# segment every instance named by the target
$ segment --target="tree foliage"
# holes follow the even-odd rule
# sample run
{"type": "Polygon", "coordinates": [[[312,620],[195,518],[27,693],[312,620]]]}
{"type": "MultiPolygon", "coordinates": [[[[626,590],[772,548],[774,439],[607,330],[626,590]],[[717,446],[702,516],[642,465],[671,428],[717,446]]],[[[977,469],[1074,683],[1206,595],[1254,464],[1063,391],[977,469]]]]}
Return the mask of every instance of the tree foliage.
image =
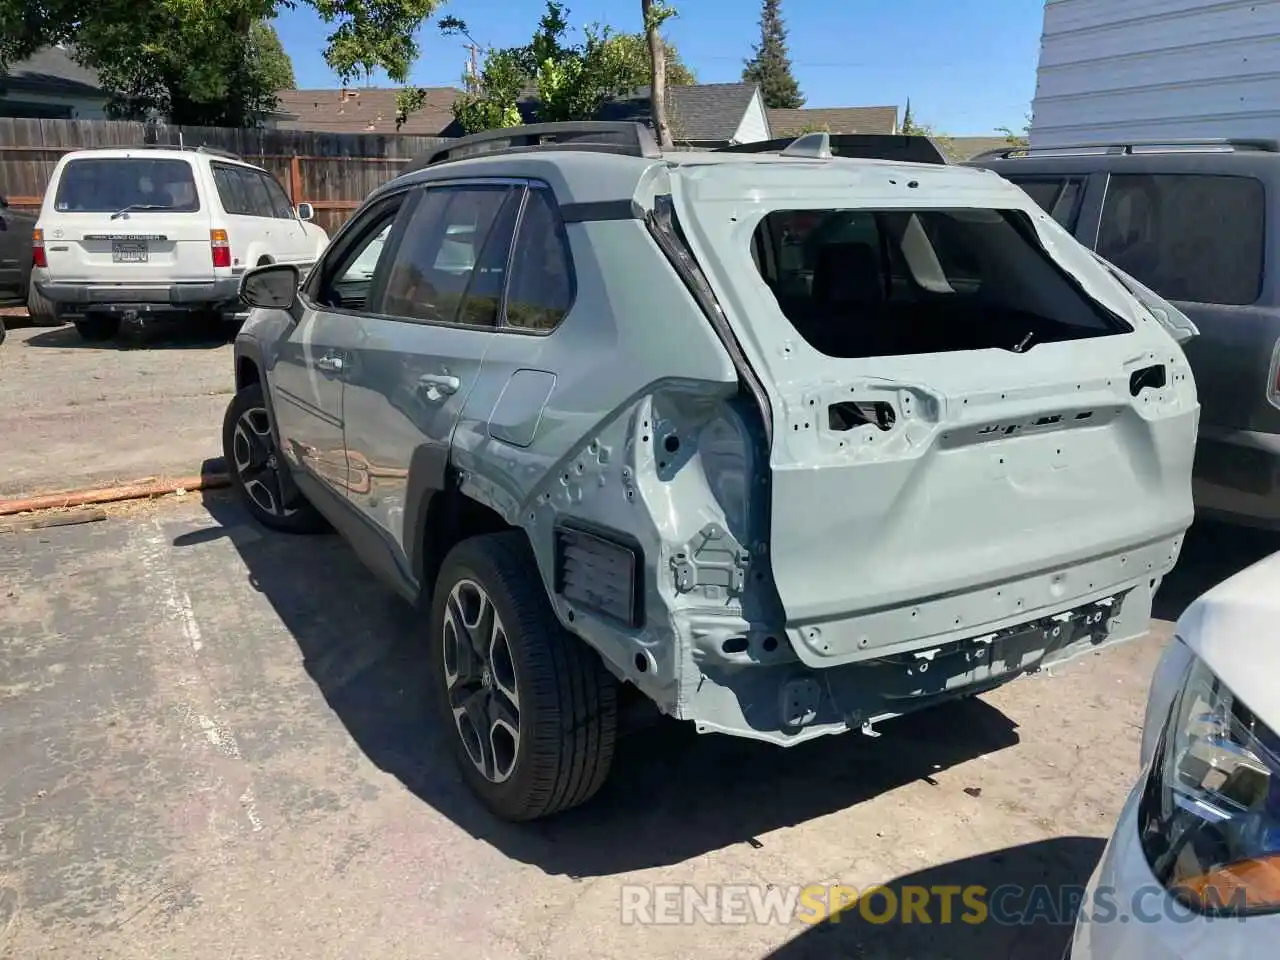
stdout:
{"type": "MultiPolygon", "coordinates": [[[[0,70],[50,44],[70,44],[78,61],[98,72],[102,86],[111,96],[109,108],[117,117],[158,113],[175,123],[247,126],[258,122],[276,105],[275,90],[293,85],[293,68],[269,23],[279,8],[292,8],[298,0],[40,0],[0,0],[0,70]]],[[[304,0],[331,29],[325,52],[326,62],[346,81],[381,68],[396,82],[403,82],[419,50],[413,34],[441,0],[304,0]]]]}
{"type": "Polygon", "coordinates": [[[960,159],[955,143],[952,137],[936,129],[933,124],[915,122],[909,98],[908,99],[899,133],[905,136],[923,136],[931,139],[943,153],[952,159],[960,159]]]}
{"type": "Polygon", "coordinates": [[[801,108],[806,101],[793,74],[786,41],[786,30],[780,12],[780,0],[763,0],[760,23],[761,42],[753,47],[753,56],[745,62],[742,78],[744,82],[758,84],[766,108],[801,108]]]}
{"type": "MultiPolygon", "coordinates": [[[[607,100],[632,92],[651,83],[647,43],[643,33],[621,33],[595,23],[582,29],[582,41],[570,43],[567,7],[556,0],[548,0],[531,41],[521,46],[486,50],[477,78],[453,104],[453,115],[465,132],[474,132],[521,124],[520,101],[527,94],[536,93],[536,120],[544,122],[590,119],[596,117],[607,100]]],[[[425,92],[417,88],[406,88],[397,95],[397,123],[401,123],[425,101],[425,92]]],[[[439,22],[443,33],[463,36],[474,43],[467,23],[456,17],[445,17],[439,22]]],[[[666,53],[675,77],[692,82],[693,76],[672,48],[666,53]]]]}
{"type": "Polygon", "coordinates": [[[1003,135],[1010,146],[1022,148],[1029,146],[1029,137],[1032,118],[1028,113],[1025,117],[1025,122],[1020,131],[1015,131],[1008,126],[1004,126],[997,128],[997,132],[1003,135]]]}

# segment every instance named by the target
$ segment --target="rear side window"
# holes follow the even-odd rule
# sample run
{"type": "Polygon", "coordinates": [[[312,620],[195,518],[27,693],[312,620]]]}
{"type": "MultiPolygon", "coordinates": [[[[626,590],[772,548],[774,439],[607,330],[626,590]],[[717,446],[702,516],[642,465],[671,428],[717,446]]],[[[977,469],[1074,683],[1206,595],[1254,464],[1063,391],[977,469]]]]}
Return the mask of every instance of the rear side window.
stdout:
{"type": "Polygon", "coordinates": [[[1213,175],[1112,175],[1106,192],[1096,252],[1167,299],[1214,304],[1246,305],[1258,301],[1263,277],[1265,197],[1263,183],[1252,177],[1213,175]]]}
{"type": "Polygon", "coordinates": [[[387,315],[438,322],[462,322],[470,325],[491,327],[496,325],[498,296],[514,225],[514,214],[520,192],[504,184],[428,188],[406,224],[404,237],[395,253],[380,310],[387,315]],[[476,301],[461,309],[469,289],[474,285],[476,301]],[[492,231],[495,235],[486,256],[486,246],[492,231]]]}
{"type": "Polygon", "coordinates": [[[1030,220],[1020,211],[987,209],[886,210],[810,209],[774,211],[763,219],[757,229],[758,268],[784,315],[811,346],[829,356],[846,358],[884,356],[998,348],[1024,353],[1040,344],[1130,331],[1128,324],[1088,297],[1037,243],[1030,220]]]}
{"type": "Polygon", "coordinates": [[[227,214],[268,218],[290,219],[294,216],[292,207],[282,187],[269,175],[247,167],[216,163],[212,165],[215,183],[224,210],[227,214]]]}
{"type": "Polygon", "coordinates": [[[555,328],[569,310],[574,296],[574,281],[571,256],[565,228],[548,189],[537,188],[530,191],[521,219],[513,260],[511,282],[507,293],[506,326],[518,328],[545,331],[555,328]]]}
{"type": "Polygon", "coordinates": [[[201,207],[191,164],[184,160],[172,158],[134,157],[96,157],[71,160],[64,166],[53,205],[58,212],[113,213],[127,209],[131,212],[197,212],[201,207]]]}
{"type": "Polygon", "coordinates": [[[1007,178],[1024,190],[1040,207],[1066,229],[1074,230],[1084,182],[1077,178],[1007,178]]]}

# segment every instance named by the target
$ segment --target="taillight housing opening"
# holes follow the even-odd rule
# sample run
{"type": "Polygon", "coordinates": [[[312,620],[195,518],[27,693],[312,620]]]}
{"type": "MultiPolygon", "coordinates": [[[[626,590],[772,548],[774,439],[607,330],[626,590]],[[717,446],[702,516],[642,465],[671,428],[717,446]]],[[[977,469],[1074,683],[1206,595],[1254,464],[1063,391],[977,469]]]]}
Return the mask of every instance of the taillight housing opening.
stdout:
{"type": "Polygon", "coordinates": [[[47,253],[44,244],[43,230],[39,228],[34,228],[32,236],[32,266],[47,269],[48,265],[47,253]]]}
{"type": "Polygon", "coordinates": [[[215,268],[229,268],[232,264],[231,252],[227,232],[223,229],[214,229],[209,232],[212,257],[212,263],[215,268]]]}

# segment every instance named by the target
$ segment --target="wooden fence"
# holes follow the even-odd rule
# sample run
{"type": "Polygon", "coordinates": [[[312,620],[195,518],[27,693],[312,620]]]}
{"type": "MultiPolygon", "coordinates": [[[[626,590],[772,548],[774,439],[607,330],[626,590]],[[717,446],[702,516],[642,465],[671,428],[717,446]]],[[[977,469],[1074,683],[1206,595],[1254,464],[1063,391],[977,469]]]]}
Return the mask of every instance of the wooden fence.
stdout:
{"type": "Polygon", "coordinates": [[[91,120],[49,120],[0,118],[0,194],[16,207],[39,207],[56,161],[67,151],[88,147],[126,146],[147,143],[211,147],[230,151],[271,171],[289,191],[294,202],[308,201],[316,209],[316,222],[332,234],[373,189],[395,176],[404,166],[447,138],[324,133],[290,130],[256,130],[158,125],[135,122],[91,120]]]}

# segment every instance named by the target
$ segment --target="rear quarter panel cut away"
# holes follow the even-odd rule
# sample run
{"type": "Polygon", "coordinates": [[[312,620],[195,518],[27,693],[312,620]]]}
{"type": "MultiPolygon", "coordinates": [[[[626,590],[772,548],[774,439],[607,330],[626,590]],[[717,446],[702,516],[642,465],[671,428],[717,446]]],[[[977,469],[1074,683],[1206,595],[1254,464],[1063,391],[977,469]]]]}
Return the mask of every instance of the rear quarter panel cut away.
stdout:
{"type": "Polygon", "coordinates": [[[1152,582],[1171,569],[1192,516],[1191,479],[1199,406],[1189,367],[1179,345],[1093,257],[997,179],[945,170],[887,177],[878,187],[864,170],[861,181],[843,167],[830,173],[807,168],[804,192],[775,169],[752,170],[753,186],[733,199],[728,182],[694,175],[672,186],[688,240],[769,393],[775,426],[770,452],[768,556],[792,646],[805,664],[827,667],[916,651],[1009,628],[1108,598],[1128,596],[1126,615],[1141,620],[1152,582]],[[973,206],[934,206],[940,199],[973,206]]]}

